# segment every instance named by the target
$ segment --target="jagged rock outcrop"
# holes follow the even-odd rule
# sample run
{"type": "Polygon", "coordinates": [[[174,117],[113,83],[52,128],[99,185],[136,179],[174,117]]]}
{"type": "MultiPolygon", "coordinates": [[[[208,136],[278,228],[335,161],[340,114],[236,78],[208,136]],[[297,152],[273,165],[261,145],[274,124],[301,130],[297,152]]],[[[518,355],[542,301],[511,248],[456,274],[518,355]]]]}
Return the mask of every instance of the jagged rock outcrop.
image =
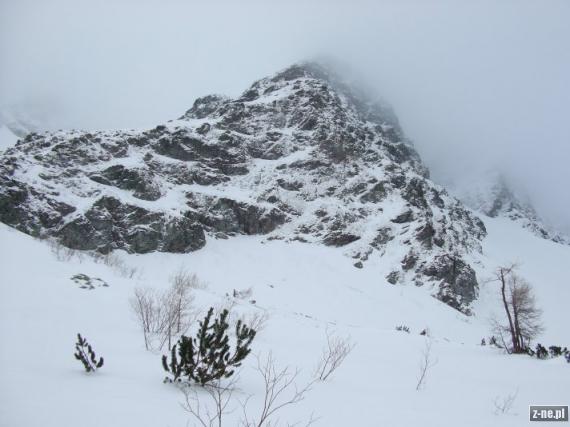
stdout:
{"type": "Polygon", "coordinates": [[[486,233],[483,223],[445,190],[432,182],[411,142],[405,138],[392,109],[349,86],[326,69],[314,64],[300,64],[256,82],[236,100],[214,95],[199,98],[182,117],[146,131],[80,132],[58,132],[28,135],[0,157],[0,220],[29,234],[50,236],[72,248],[107,252],[118,248],[137,253],[154,251],[183,252],[201,249],[208,238],[226,238],[235,234],[266,235],[268,240],[300,241],[340,248],[359,269],[372,259],[395,259],[388,281],[393,284],[408,283],[433,286],[433,295],[465,313],[478,292],[477,279],[467,261],[470,253],[481,251],[481,241],[486,233]],[[453,268],[446,260],[453,254],[453,268]]]}

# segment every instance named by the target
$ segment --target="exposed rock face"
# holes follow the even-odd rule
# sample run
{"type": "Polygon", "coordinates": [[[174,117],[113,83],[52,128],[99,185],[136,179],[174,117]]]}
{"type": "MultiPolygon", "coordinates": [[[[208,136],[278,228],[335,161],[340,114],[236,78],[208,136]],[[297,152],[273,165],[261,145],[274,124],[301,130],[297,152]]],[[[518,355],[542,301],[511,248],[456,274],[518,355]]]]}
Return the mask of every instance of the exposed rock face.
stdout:
{"type": "Polygon", "coordinates": [[[161,195],[158,185],[154,182],[152,173],[144,169],[130,169],[126,168],[122,165],[114,165],[104,170],[99,174],[95,173],[90,176],[92,180],[101,184],[113,186],[121,189],[133,191],[133,196],[144,200],[154,201],[159,199],[161,195]]]}
{"type": "Polygon", "coordinates": [[[224,238],[238,234],[266,234],[268,239],[295,240],[341,248],[357,268],[365,268],[368,260],[397,252],[402,254],[388,280],[394,283],[432,284],[434,295],[464,312],[477,293],[477,282],[466,260],[469,253],[481,251],[481,239],[487,234],[482,222],[432,181],[413,146],[405,137],[392,110],[348,86],[325,69],[314,64],[300,64],[256,82],[236,100],[213,95],[201,98],[179,119],[146,131],[86,132],[60,132],[29,135],[0,157],[0,220],[27,233],[53,236],[69,247],[107,252],[118,248],[137,253],[156,251],[183,252],[198,250],[206,244],[206,238],[224,238]],[[456,273],[450,274],[445,258],[454,253],[456,273]]]}
{"type": "Polygon", "coordinates": [[[101,252],[108,252],[114,249],[125,249],[132,252],[141,253],[158,251],[181,253],[199,249],[205,245],[205,237],[204,232],[197,222],[195,217],[189,212],[180,217],[168,218],[163,215],[136,206],[124,204],[117,199],[110,197],[100,197],[85,214],[72,220],[59,229],[56,236],[60,238],[62,244],[71,248],[83,250],[97,250],[101,252]]]}
{"type": "Polygon", "coordinates": [[[436,257],[431,263],[423,267],[423,272],[426,276],[434,278],[441,281],[437,297],[442,301],[455,308],[466,311],[468,306],[478,295],[478,286],[475,271],[459,257],[452,255],[442,255],[436,257]]]}

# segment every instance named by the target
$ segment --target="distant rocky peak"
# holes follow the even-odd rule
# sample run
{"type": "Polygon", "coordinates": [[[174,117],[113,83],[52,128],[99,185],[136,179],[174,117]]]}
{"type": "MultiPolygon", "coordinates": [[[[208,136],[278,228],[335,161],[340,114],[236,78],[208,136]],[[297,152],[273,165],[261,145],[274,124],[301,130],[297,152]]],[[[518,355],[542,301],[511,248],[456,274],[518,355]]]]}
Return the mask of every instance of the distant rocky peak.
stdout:
{"type": "Polygon", "coordinates": [[[341,99],[345,102],[347,107],[355,109],[363,120],[385,125],[391,126],[401,133],[398,120],[391,106],[374,93],[366,90],[358,83],[350,80],[344,75],[336,70],[334,65],[328,65],[318,62],[303,62],[294,65],[282,71],[271,77],[257,81],[254,85],[266,86],[265,91],[275,83],[287,84],[293,81],[312,80],[317,83],[312,86],[332,90],[341,99]]]}
{"type": "Polygon", "coordinates": [[[542,238],[565,244],[570,244],[570,238],[550,225],[547,221],[542,218],[535,208],[532,199],[524,190],[513,184],[507,175],[496,169],[492,169],[479,173],[477,178],[470,177],[455,181],[450,187],[453,193],[472,209],[492,218],[503,217],[511,220],[542,238]]]}

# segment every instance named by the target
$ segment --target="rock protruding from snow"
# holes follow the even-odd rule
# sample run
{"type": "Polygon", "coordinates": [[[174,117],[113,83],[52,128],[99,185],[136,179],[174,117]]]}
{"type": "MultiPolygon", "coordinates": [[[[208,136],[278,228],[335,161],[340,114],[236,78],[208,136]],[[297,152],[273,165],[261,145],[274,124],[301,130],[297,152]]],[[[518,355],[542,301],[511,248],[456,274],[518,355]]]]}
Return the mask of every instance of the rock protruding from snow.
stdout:
{"type": "Polygon", "coordinates": [[[225,238],[239,234],[264,234],[268,239],[295,240],[340,248],[359,269],[371,261],[384,263],[389,272],[389,283],[433,284],[435,296],[465,313],[478,292],[478,283],[467,261],[469,252],[479,252],[486,230],[481,220],[429,179],[428,171],[410,141],[406,139],[392,110],[343,82],[341,78],[315,64],[299,64],[255,83],[236,100],[214,95],[200,98],[181,118],[142,132],[59,132],[29,135],[1,156],[0,220],[29,234],[54,236],[63,244],[72,248],[107,252],[116,249],[139,253],[155,251],[184,252],[201,249],[209,238],[225,238]],[[452,273],[446,260],[452,255],[454,259],[452,273]]]}

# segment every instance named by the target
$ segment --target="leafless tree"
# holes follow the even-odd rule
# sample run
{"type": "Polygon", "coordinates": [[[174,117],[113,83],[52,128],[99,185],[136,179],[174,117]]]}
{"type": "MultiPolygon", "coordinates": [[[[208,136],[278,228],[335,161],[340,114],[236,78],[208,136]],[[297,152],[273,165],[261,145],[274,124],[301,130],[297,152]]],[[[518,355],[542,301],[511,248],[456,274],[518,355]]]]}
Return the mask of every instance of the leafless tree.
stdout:
{"type": "Polygon", "coordinates": [[[432,343],[431,339],[427,339],[425,345],[420,362],[419,367],[419,372],[418,381],[416,386],[416,390],[419,391],[425,384],[429,370],[437,364],[437,360],[433,360],[431,355],[432,343]]]}
{"type": "MultiPolygon", "coordinates": [[[[310,382],[303,387],[299,387],[296,383],[299,373],[297,369],[293,371],[288,367],[281,369],[276,368],[274,358],[270,352],[263,362],[258,356],[256,370],[262,376],[264,383],[264,389],[263,404],[258,416],[251,416],[248,411],[248,404],[251,396],[241,403],[243,415],[240,425],[243,427],[277,427],[279,424],[276,414],[285,407],[296,404],[304,400],[306,393],[310,391],[315,381],[310,382]]],[[[312,415],[305,426],[313,424],[316,420],[312,415]]]]}
{"type": "Polygon", "coordinates": [[[531,285],[524,279],[515,273],[516,264],[505,267],[499,267],[495,273],[495,281],[499,281],[501,288],[501,298],[507,322],[494,319],[492,321],[494,331],[500,336],[508,352],[519,353],[525,352],[532,339],[539,335],[543,330],[541,319],[542,312],[537,306],[531,285]],[[504,343],[503,334],[510,336],[511,345],[510,347],[504,343]]]}
{"type": "Polygon", "coordinates": [[[120,276],[131,279],[137,274],[139,268],[130,266],[119,254],[112,252],[105,254],[101,254],[97,252],[91,252],[89,253],[96,263],[101,263],[109,267],[119,274],[120,276]]]}
{"type": "Polygon", "coordinates": [[[333,334],[327,329],[326,333],[327,343],[322,352],[321,359],[316,368],[315,375],[319,380],[326,381],[343,362],[353,349],[355,344],[351,342],[350,337],[341,337],[333,334]]]}
{"type": "Polygon", "coordinates": [[[191,414],[192,418],[196,421],[203,427],[223,427],[224,416],[234,411],[236,409],[230,410],[228,407],[232,399],[238,377],[234,376],[228,383],[223,384],[219,380],[213,384],[209,384],[199,389],[199,391],[206,394],[213,405],[213,411],[206,402],[200,400],[198,391],[194,388],[190,387],[180,387],[186,399],[182,404],[182,408],[191,414]]]}
{"type": "Polygon", "coordinates": [[[518,341],[518,346],[523,352],[530,342],[544,330],[541,322],[542,310],[537,307],[536,300],[530,283],[516,274],[512,274],[509,281],[510,297],[510,304],[513,314],[513,320],[515,331],[515,335],[518,341]]]}
{"type": "Polygon", "coordinates": [[[147,350],[157,347],[161,351],[165,345],[171,350],[174,339],[185,332],[196,319],[198,311],[193,308],[194,296],[192,291],[197,280],[195,276],[178,273],[171,278],[171,287],[161,293],[147,288],[136,288],[134,295],[130,301],[131,307],[142,329],[147,350]]]}
{"type": "Polygon", "coordinates": [[[152,334],[156,333],[161,324],[161,317],[159,310],[158,299],[155,292],[151,289],[145,288],[135,288],[134,294],[130,301],[131,308],[140,325],[143,332],[145,347],[148,351],[152,346],[151,342],[152,334]]]}
{"type": "Polygon", "coordinates": [[[158,332],[162,339],[160,345],[160,350],[166,343],[169,350],[172,346],[172,339],[184,333],[196,319],[197,315],[197,311],[193,309],[194,297],[192,290],[200,287],[198,279],[196,275],[187,273],[185,270],[179,270],[176,274],[171,277],[171,287],[162,294],[160,300],[162,319],[162,325],[158,332]]]}
{"type": "Polygon", "coordinates": [[[74,258],[78,258],[81,263],[83,259],[83,252],[73,249],[69,248],[61,244],[57,239],[53,238],[48,238],[47,242],[52,252],[58,261],[67,262],[74,258]]]}
{"type": "Polygon", "coordinates": [[[194,289],[204,289],[207,287],[205,282],[199,279],[197,275],[193,273],[188,272],[185,268],[182,267],[177,270],[175,274],[171,276],[170,281],[174,287],[184,287],[194,289]]]}

